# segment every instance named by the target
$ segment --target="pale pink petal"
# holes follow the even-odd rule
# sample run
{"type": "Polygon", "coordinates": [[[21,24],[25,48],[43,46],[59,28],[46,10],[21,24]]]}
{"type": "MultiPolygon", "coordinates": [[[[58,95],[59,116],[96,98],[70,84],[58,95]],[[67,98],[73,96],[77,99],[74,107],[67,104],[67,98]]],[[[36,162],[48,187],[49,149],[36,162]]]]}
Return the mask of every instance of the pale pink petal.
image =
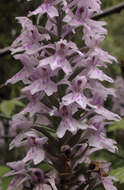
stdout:
{"type": "Polygon", "coordinates": [[[31,147],[27,153],[26,157],[24,157],[23,161],[26,162],[30,160],[33,160],[34,164],[36,165],[44,160],[44,152],[41,148],[33,147],[32,148],[31,147]]]}
{"type": "Polygon", "coordinates": [[[59,15],[57,10],[54,6],[50,6],[48,9],[47,14],[48,12],[48,14],[51,18],[55,17],[59,15]]]}
{"type": "Polygon", "coordinates": [[[85,109],[88,103],[88,99],[84,96],[80,94],[79,94],[75,101],[84,109],[85,109]]]}
{"type": "Polygon", "coordinates": [[[42,14],[46,13],[45,12],[44,6],[42,5],[40,6],[35,10],[29,13],[28,16],[29,17],[33,15],[42,14]]]}
{"type": "Polygon", "coordinates": [[[112,113],[112,112],[108,110],[103,107],[97,107],[97,109],[95,109],[95,112],[99,114],[104,116],[106,119],[111,120],[120,121],[121,119],[121,118],[118,114],[112,113]]]}
{"type": "Polygon", "coordinates": [[[54,56],[50,56],[50,57],[44,59],[39,62],[39,67],[44,67],[45,65],[52,64],[54,60],[54,56]]]}
{"type": "Polygon", "coordinates": [[[103,72],[97,68],[93,67],[88,74],[89,78],[93,79],[97,79],[101,81],[104,81],[105,80],[111,83],[113,83],[113,80],[105,74],[103,73],[105,72],[103,72]]]}
{"type": "Polygon", "coordinates": [[[63,124],[63,122],[61,122],[57,130],[57,136],[60,138],[62,138],[64,135],[67,129],[63,124]]]}
{"type": "Polygon", "coordinates": [[[62,99],[64,105],[68,105],[73,103],[75,101],[75,97],[73,93],[68,93],[70,94],[65,95],[62,99]]]}
{"type": "Polygon", "coordinates": [[[106,177],[102,177],[102,182],[104,186],[105,190],[117,190],[117,189],[113,184],[112,180],[110,176],[106,177]]]}
{"type": "Polygon", "coordinates": [[[63,70],[67,75],[70,74],[71,74],[72,70],[70,63],[65,59],[61,64],[60,62],[61,66],[61,67],[63,70]]]}

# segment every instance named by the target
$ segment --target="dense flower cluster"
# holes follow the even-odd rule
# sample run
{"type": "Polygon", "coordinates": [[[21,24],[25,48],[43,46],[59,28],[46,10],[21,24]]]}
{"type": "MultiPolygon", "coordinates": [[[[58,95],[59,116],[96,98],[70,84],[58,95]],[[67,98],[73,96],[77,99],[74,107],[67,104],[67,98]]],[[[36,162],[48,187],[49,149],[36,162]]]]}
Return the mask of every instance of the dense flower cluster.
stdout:
{"type": "Polygon", "coordinates": [[[19,162],[7,163],[13,169],[8,175],[15,175],[7,190],[16,189],[20,189],[27,188],[35,190],[39,189],[50,190],[76,190],[83,189],[85,190],[94,189],[97,185],[102,184],[106,190],[117,190],[113,185],[112,180],[117,180],[108,175],[109,163],[90,160],[90,155],[94,152],[102,149],[106,149],[114,153],[117,149],[116,142],[106,136],[105,126],[112,120],[119,121],[120,117],[116,114],[108,110],[103,106],[109,94],[115,96],[115,91],[110,88],[106,88],[103,84],[103,80],[113,84],[113,80],[100,69],[107,66],[106,62],[110,64],[117,60],[99,47],[100,43],[104,40],[107,30],[103,27],[106,23],[102,21],[96,21],[92,19],[93,15],[101,12],[100,4],[100,0],[68,0],[44,0],[42,4],[35,10],[31,12],[25,17],[16,17],[22,28],[21,33],[13,43],[11,47],[11,51],[13,56],[22,63],[23,67],[18,73],[5,83],[15,83],[22,80],[25,86],[22,90],[24,96],[29,102],[24,110],[14,116],[11,122],[11,128],[17,135],[10,144],[10,149],[17,147],[24,146],[27,152],[24,158],[19,162]],[[74,41],[78,28],[82,29],[80,33],[84,47],[79,47],[74,41]],[[45,172],[42,171],[42,164],[46,164],[50,169],[45,172]],[[30,18],[32,16],[36,17],[36,24],[34,25],[30,18]],[[45,27],[42,24],[43,19],[45,23],[45,27]]]}

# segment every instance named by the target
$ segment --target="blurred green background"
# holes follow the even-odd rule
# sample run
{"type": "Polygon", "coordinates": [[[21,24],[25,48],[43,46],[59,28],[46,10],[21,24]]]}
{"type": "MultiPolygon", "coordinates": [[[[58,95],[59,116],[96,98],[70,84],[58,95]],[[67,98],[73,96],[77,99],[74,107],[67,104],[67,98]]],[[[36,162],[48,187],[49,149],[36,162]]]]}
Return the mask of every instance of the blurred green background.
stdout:
{"type": "MultiPolygon", "coordinates": [[[[34,10],[41,2],[41,0],[34,0],[30,1],[22,0],[0,0],[0,49],[6,48],[6,47],[10,46],[13,41],[19,33],[21,29],[19,24],[16,21],[15,17],[27,15],[29,10],[34,10]]],[[[118,64],[114,63],[113,65],[109,65],[107,71],[106,71],[109,75],[115,79],[118,75],[122,76],[121,70],[122,66],[119,66],[124,64],[124,10],[119,13],[101,19],[107,22],[108,35],[104,41],[101,45],[103,49],[107,51],[118,59],[119,63],[118,64]]],[[[108,127],[108,136],[113,138],[117,140],[119,149],[119,152],[115,154],[108,153],[107,151],[102,151],[94,156],[100,158],[113,162],[112,165],[110,174],[114,175],[115,177],[119,178],[119,182],[117,184],[119,190],[124,190],[124,130],[124,120],[122,119],[120,123],[115,123],[114,126],[108,127]]],[[[8,120],[5,118],[8,118],[24,106],[18,102],[13,99],[20,95],[20,90],[22,86],[22,82],[14,85],[9,85],[0,89],[0,118],[5,128],[5,135],[8,135],[8,120]]],[[[0,84],[3,84],[6,80],[12,76],[21,68],[21,64],[13,59],[9,52],[3,53],[5,54],[0,54],[0,84]]],[[[18,159],[18,150],[13,152],[8,153],[8,144],[10,139],[6,138],[5,141],[6,142],[4,146],[0,147],[0,151],[2,152],[0,159],[0,177],[3,189],[3,190],[7,188],[7,184],[10,179],[4,179],[4,181],[2,177],[9,169],[5,165],[5,163],[14,159],[18,159]]],[[[117,4],[124,1],[122,0],[102,0],[102,8],[104,9],[117,4]]],[[[98,190],[102,190],[101,186],[98,190]]]]}

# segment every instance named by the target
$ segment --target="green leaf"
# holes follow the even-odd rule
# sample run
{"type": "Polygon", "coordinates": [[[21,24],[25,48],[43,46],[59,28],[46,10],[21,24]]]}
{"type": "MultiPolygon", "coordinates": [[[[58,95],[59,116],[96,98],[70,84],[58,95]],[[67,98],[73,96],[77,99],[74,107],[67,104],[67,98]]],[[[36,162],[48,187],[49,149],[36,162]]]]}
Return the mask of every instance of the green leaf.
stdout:
{"type": "Polygon", "coordinates": [[[53,167],[47,163],[45,162],[43,162],[39,164],[38,163],[37,168],[41,168],[44,172],[47,172],[53,169],[53,167]]]}
{"type": "Polygon", "coordinates": [[[2,111],[5,115],[10,116],[11,115],[13,111],[15,106],[14,105],[11,101],[3,101],[0,106],[1,113],[2,111]]]}
{"type": "Polygon", "coordinates": [[[43,125],[41,126],[49,132],[53,133],[53,134],[57,132],[53,129],[49,127],[43,125]]]}
{"type": "Polygon", "coordinates": [[[3,177],[1,181],[2,181],[1,186],[2,186],[2,190],[7,190],[8,186],[10,183],[13,177],[14,176],[11,176],[7,177],[3,177]]]}
{"type": "Polygon", "coordinates": [[[124,166],[122,167],[121,167],[114,169],[111,171],[110,170],[110,175],[114,176],[115,177],[119,180],[120,183],[124,183],[124,166]]]}
{"type": "Polygon", "coordinates": [[[108,128],[108,132],[113,132],[117,130],[118,129],[124,129],[124,118],[118,122],[115,122],[114,125],[113,125],[108,128]]]}
{"type": "Polygon", "coordinates": [[[20,101],[16,100],[10,100],[12,103],[18,106],[23,107],[26,105],[20,101]]]}
{"type": "Polygon", "coordinates": [[[15,100],[6,100],[2,101],[2,103],[0,105],[0,111],[6,115],[7,116],[11,116],[16,106],[24,107],[24,104],[19,101],[15,100]]]}
{"type": "Polygon", "coordinates": [[[4,175],[10,171],[11,171],[9,167],[3,165],[1,166],[0,167],[0,185],[2,188],[2,190],[6,190],[9,184],[13,177],[4,177],[4,175]]]}
{"type": "MultiPolygon", "coordinates": [[[[47,131],[50,135],[54,137],[58,137],[56,136],[56,132],[55,129],[53,129],[52,127],[50,128],[50,126],[40,125],[40,127],[41,127],[46,130],[45,131],[47,131]]],[[[34,124],[34,129],[36,128],[34,124]]],[[[36,124],[37,125],[37,124],[36,124]]],[[[40,128],[39,129],[40,129],[40,128]]],[[[39,131],[40,131],[40,130],[39,131]]]]}
{"type": "Polygon", "coordinates": [[[0,178],[5,174],[10,171],[10,168],[6,166],[2,165],[0,167],[0,178]]]}

